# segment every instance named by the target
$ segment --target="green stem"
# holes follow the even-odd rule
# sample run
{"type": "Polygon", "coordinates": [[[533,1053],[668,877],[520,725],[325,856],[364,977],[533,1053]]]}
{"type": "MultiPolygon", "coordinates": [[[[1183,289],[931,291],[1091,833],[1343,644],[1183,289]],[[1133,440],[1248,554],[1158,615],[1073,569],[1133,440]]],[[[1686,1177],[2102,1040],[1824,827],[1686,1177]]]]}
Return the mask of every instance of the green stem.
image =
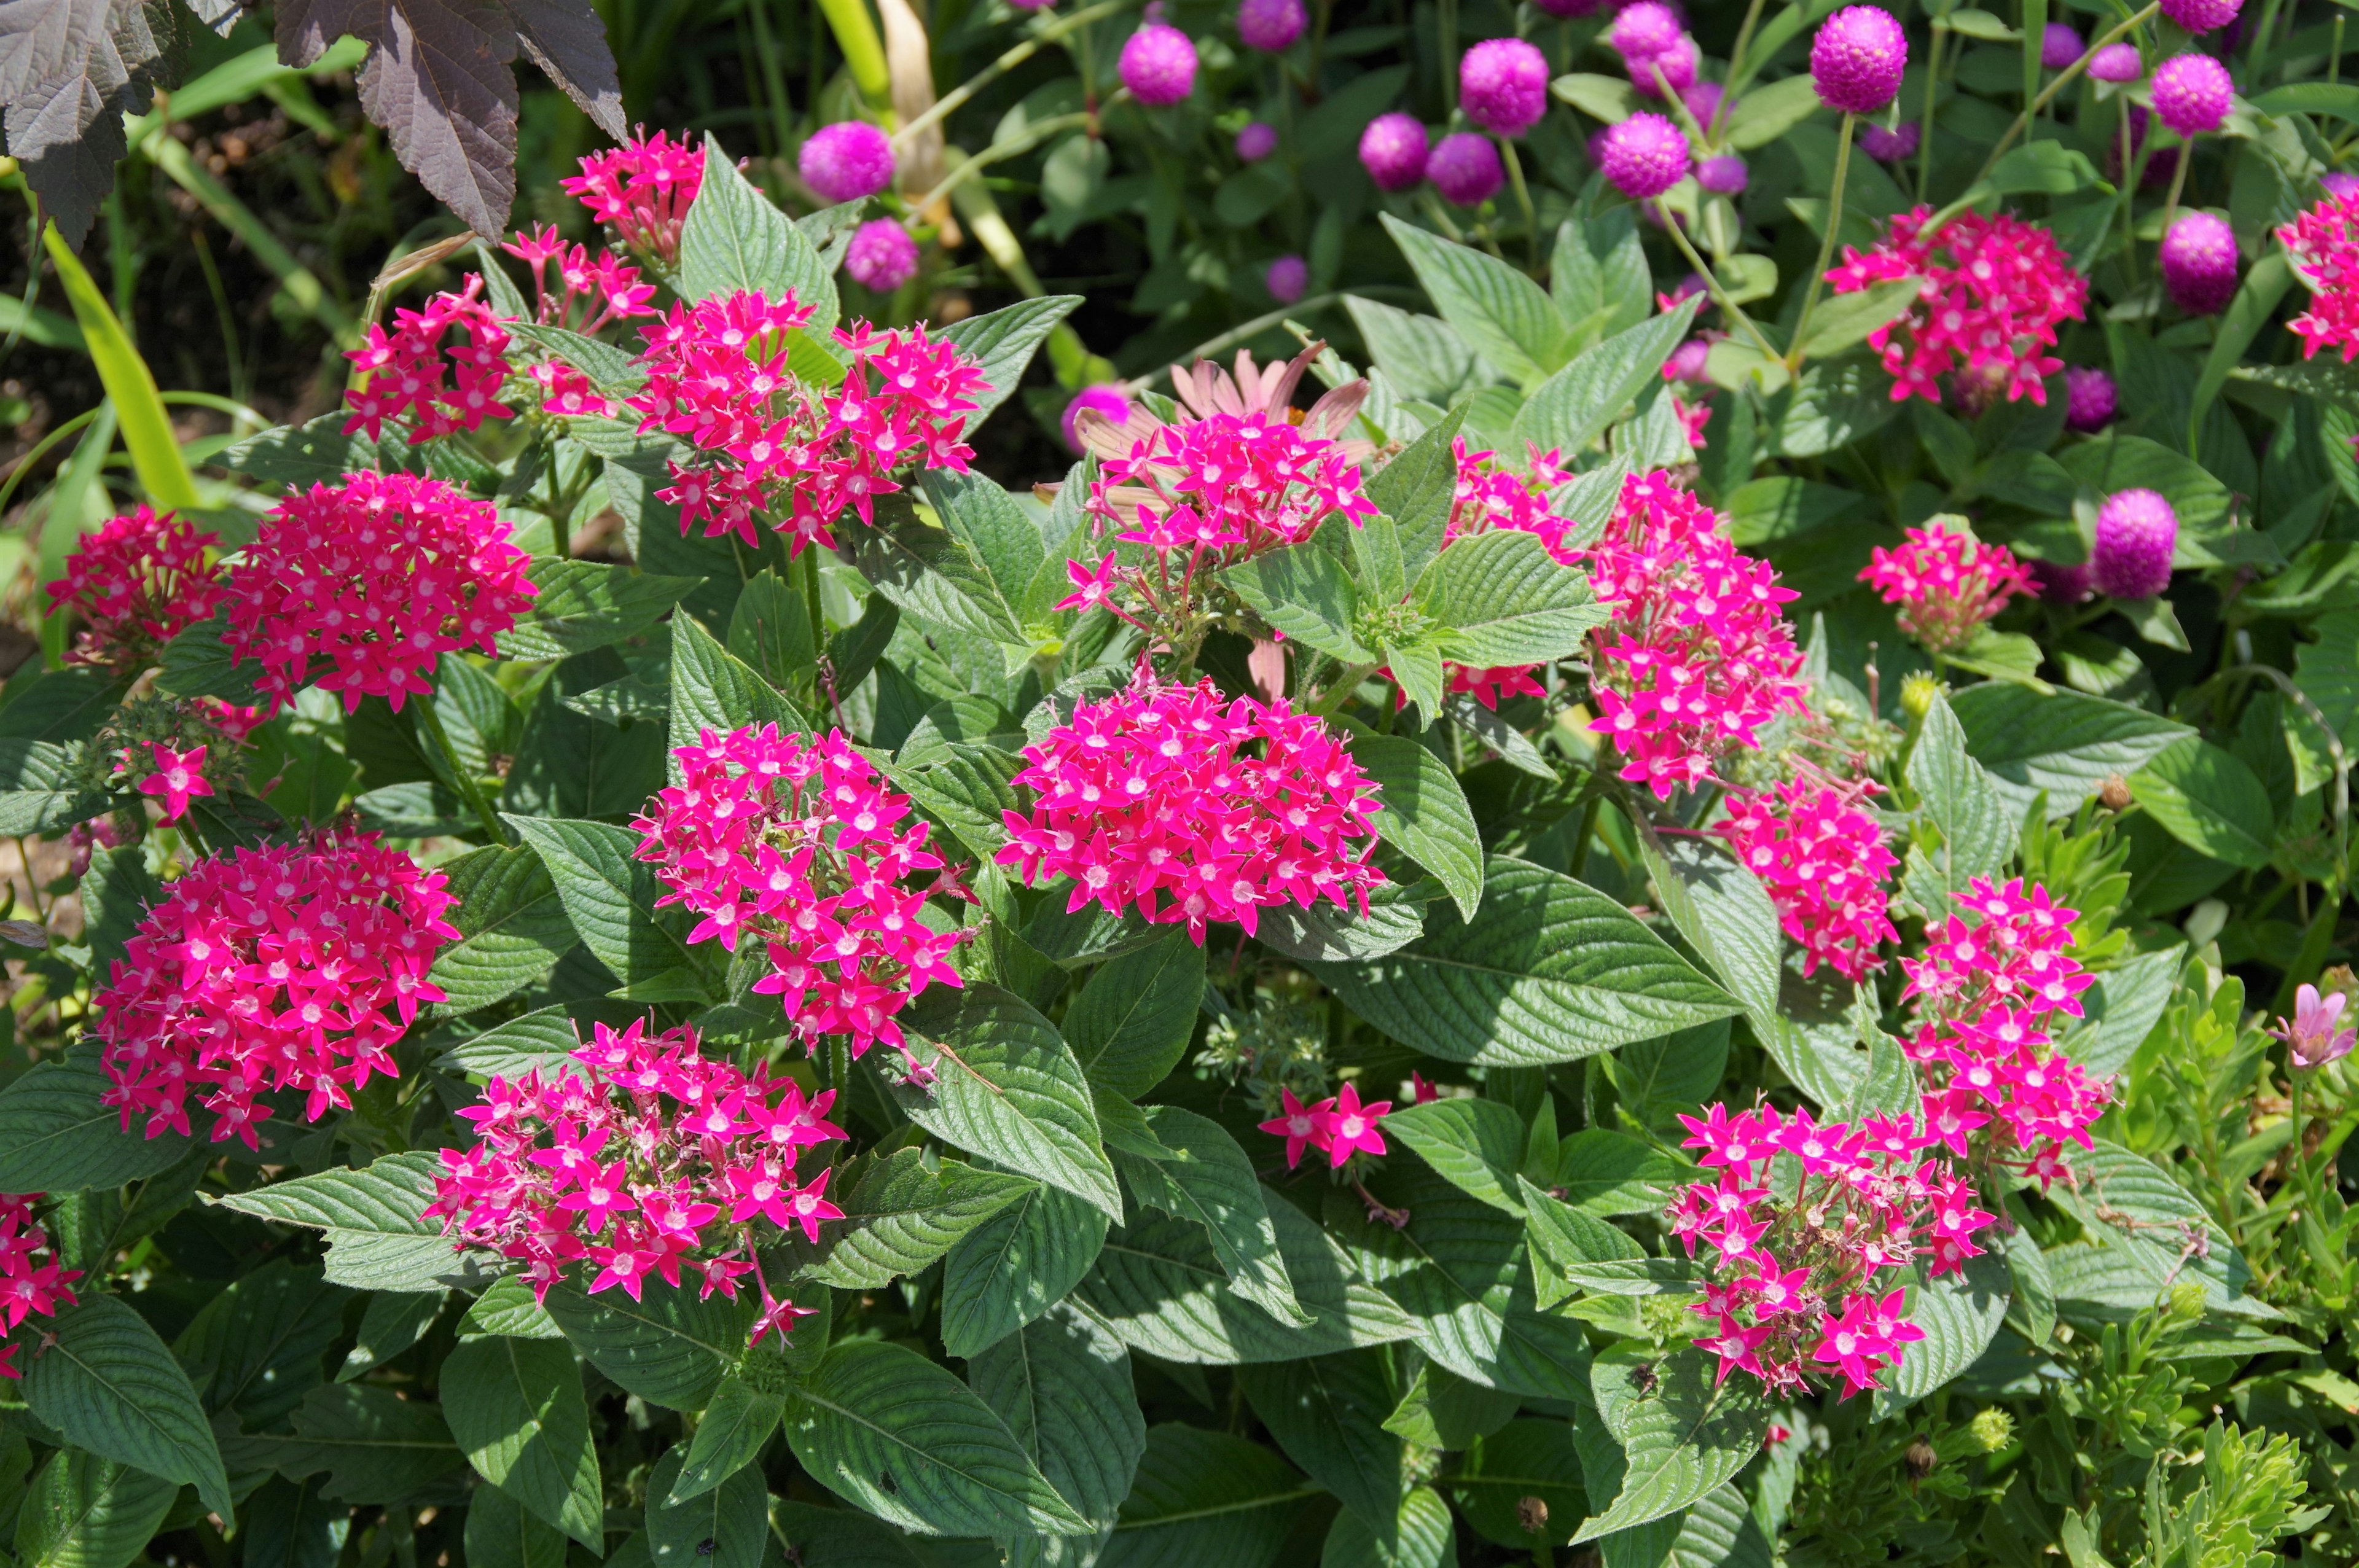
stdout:
{"type": "Polygon", "coordinates": [[[2158,15],[2160,0],[2154,0],[2093,42],[2079,59],[2063,69],[2012,124],[1992,150],[1972,184],[1980,185],[1987,178],[2015,140],[2027,131],[2032,119],[2067,85],[2082,74],[2096,53],[2158,15]]]}
{"type": "Polygon", "coordinates": [[[1748,48],[1763,7],[1763,0],[1749,0],[1749,5],[1730,56],[1730,75],[1726,96],[1727,105],[1733,107],[1734,100],[1749,81],[1752,73],[1747,58],[1748,48]]]}
{"type": "Polygon", "coordinates": [[[1766,356],[1774,360],[1782,357],[1760,327],[1729,297],[1712,268],[1695,249],[1677,222],[1676,218],[1658,199],[1658,211],[1664,229],[1690,265],[1705,281],[1707,292],[1726,317],[1743,327],[1766,356]]]}
{"type": "MultiPolygon", "coordinates": [[[[995,145],[964,159],[948,171],[935,187],[910,205],[910,211],[920,213],[931,211],[935,204],[991,164],[1025,153],[1047,140],[1068,130],[1095,125],[1099,115],[1088,111],[1077,111],[1041,121],[1008,142],[995,145]]],[[[1106,108],[1127,98],[1126,90],[1118,92],[1107,100],[1106,108]]]]}
{"type": "Polygon", "coordinates": [[[901,127],[892,138],[897,151],[909,146],[915,137],[963,105],[984,87],[1032,57],[1038,50],[1082,27],[1132,7],[1136,0],[1106,0],[1059,19],[1003,53],[935,103],[933,106],[901,127]]]}
{"type": "Polygon", "coordinates": [[[1916,199],[1920,205],[1927,200],[1933,161],[1934,138],[1933,121],[1940,58],[1949,29],[1937,18],[1933,25],[1931,57],[1929,60],[1920,124],[1920,139],[1918,158],[1916,199]]]}
{"type": "Polygon", "coordinates": [[[889,116],[891,113],[890,71],[877,27],[868,9],[868,0],[816,0],[842,52],[853,80],[872,112],[889,116]]]}
{"type": "Polygon", "coordinates": [[[2248,55],[2248,69],[2256,82],[2265,65],[2279,9],[2279,0],[2267,0],[2258,27],[2255,32],[2248,55]]]}
{"type": "Polygon", "coordinates": [[[2162,228],[2166,238],[2176,215],[2176,210],[2182,193],[2189,167],[2191,163],[2194,145],[2192,138],[2185,138],[2180,149],[2167,197],[2162,228]]]}
{"type": "Polygon", "coordinates": [[[1799,372],[1807,345],[1807,330],[1833,256],[1843,216],[1847,172],[1856,117],[1847,113],[1842,121],[1825,226],[1818,255],[1795,326],[1786,362],[1789,373],[1799,372]]]}
{"type": "Polygon", "coordinates": [[[442,758],[462,797],[481,824],[491,844],[505,844],[510,841],[507,832],[481,789],[480,782],[460,761],[437,710],[437,692],[414,699],[414,708],[442,758]]]}
{"type": "Polygon", "coordinates": [[[1360,685],[1381,665],[1372,662],[1347,665],[1321,696],[1311,710],[1314,716],[1323,719],[1334,715],[1357,690],[1360,685]]]}
{"type": "Polygon", "coordinates": [[[1540,238],[1535,209],[1514,143],[1511,139],[1501,135],[1498,140],[1516,200],[1527,225],[1530,262],[1535,271],[1540,266],[1540,238]]]}

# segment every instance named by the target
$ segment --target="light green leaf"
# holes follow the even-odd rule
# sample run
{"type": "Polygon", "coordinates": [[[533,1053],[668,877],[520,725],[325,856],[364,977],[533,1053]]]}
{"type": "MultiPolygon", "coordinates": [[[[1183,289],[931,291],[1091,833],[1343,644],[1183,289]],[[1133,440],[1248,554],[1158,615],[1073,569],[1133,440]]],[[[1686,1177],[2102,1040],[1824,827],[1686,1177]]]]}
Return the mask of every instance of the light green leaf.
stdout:
{"type": "Polygon", "coordinates": [[[1965,734],[1946,700],[1937,695],[1923,718],[1904,773],[1925,820],[1940,834],[1940,846],[1930,853],[1912,844],[1903,883],[1921,911],[1936,919],[1947,912],[1947,897],[1963,892],[1973,879],[1995,875],[2014,851],[2015,825],[1989,776],[1968,752],[1965,734]]]}
{"type": "Polygon", "coordinates": [[[1602,1419],[1625,1453],[1625,1469],[1621,1490],[1608,1509],[1585,1521],[1574,1540],[1586,1541],[1658,1519],[1686,1508],[1731,1478],[1759,1451],[1770,1414],[1756,1383],[1739,1378],[1713,1386],[1712,1356],[1691,1347],[1663,1356],[1618,1347],[1598,1355],[1592,1372],[1592,1386],[1602,1419]],[[1651,1374],[1651,1386],[1642,1386],[1641,1367],[1651,1374]]]}
{"type": "MultiPolygon", "coordinates": [[[[686,1458],[673,1480],[669,1496],[675,1504],[708,1491],[755,1461],[779,1427],[787,1408],[787,1398],[732,1376],[719,1383],[711,1402],[700,1419],[686,1458]]],[[[650,1499],[658,1495],[650,1487],[650,1499]]]]}
{"type": "MultiPolygon", "coordinates": [[[[724,734],[738,729],[775,724],[785,734],[809,731],[810,723],[784,694],[742,660],[723,648],[695,619],[683,613],[673,618],[668,744],[674,750],[697,743],[702,731],[709,729],[724,734]]],[[[677,783],[677,759],[669,762],[677,783]]]]}
{"type": "Polygon", "coordinates": [[[1702,298],[1693,295],[1675,308],[1622,330],[1571,361],[1533,389],[1516,418],[1511,439],[1518,451],[1528,442],[1543,452],[1556,448],[1570,455],[1588,447],[1646,387],[1659,383],[1663,364],[1687,336],[1702,298]]]}
{"type": "Polygon", "coordinates": [[[190,1377],[144,1318],[115,1296],[88,1295],[49,1320],[40,1350],[23,1372],[22,1391],[34,1414],[76,1446],[173,1482],[194,1484],[206,1508],[230,1520],[234,1507],[220,1450],[190,1377]]]}
{"type": "Polygon", "coordinates": [[[556,1341],[489,1337],[461,1342],[441,1367],[441,1407],[453,1436],[477,1472],[527,1509],[596,1552],[603,1551],[603,1488],[577,1363],[570,1347],[556,1341]]]}
{"type": "Polygon", "coordinates": [[[1920,297],[1925,280],[1909,276],[1886,280],[1856,292],[1834,296],[1822,301],[1811,318],[1810,330],[1802,346],[1805,358],[1829,358],[1856,345],[1909,308],[1920,297]]]}
{"type": "Polygon", "coordinates": [[[677,1288],[655,1278],[646,1281],[636,1302],[616,1286],[589,1296],[571,1280],[561,1281],[547,1294],[545,1308],[571,1341],[610,1380],[651,1403],[679,1410],[700,1409],[709,1400],[720,1379],[742,1359],[755,1309],[748,1298],[707,1297],[685,1276],[677,1288]]]}
{"type": "Polygon", "coordinates": [[[1314,1319],[1297,1301],[1251,1162],[1226,1130],[1208,1119],[1177,1106],[1144,1107],[1147,1126],[1169,1157],[1149,1160],[1124,1152],[1118,1161],[1125,1181],[1140,1203],[1202,1225],[1235,1292],[1288,1326],[1308,1326],[1314,1319]]]}
{"type": "Polygon", "coordinates": [[[701,187],[680,233],[679,291],[686,299],[700,300],[753,289],[777,298],[788,293],[814,312],[805,332],[823,336],[838,319],[838,297],[828,270],[808,236],[744,178],[714,136],[706,135],[701,187]]]}
{"type": "Polygon", "coordinates": [[[1776,909],[1756,877],[1719,847],[1686,838],[1663,841],[1650,832],[1641,832],[1638,841],[1660,904],[1682,935],[1757,1022],[1776,1017],[1784,971],[1784,935],[1776,909]]]}
{"type": "Polygon", "coordinates": [[[2233,753],[2191,735],[2162,750],[2128,779],[2134,798],[2171,837],[2207,856],[2251,870],[2268,865],[2277,833],[2267,790],[2248,765],[2233,753]]]}
{"type": "Polygon", "coordinates": [[[1270,625],[1292,640],[1353,665],[1372,663],[1375,656],[1360,643],[1354,629],[1360,614],[1360,595],[1344,563],[1321,542],[1312,541],[1267,552],[1221,573],[1222,579],[1270,625]]]}
{"type": "Polygon", "coordinates": [[[1959,690],[1950,700],[1971,752],[1990,775],[2009,815],[2018,821],[2038,792],[2045,791],[2049,819],[2069,815],[2110,777],[2131,775],[2169,746],[2192,733],[2188,728],[2136,708],[2068,690],[2044,696],[2010,683],[1988,682],[1959,690]]]}
{"type": "Polygon", "coordinates": [[[1516,1187],[1516,1176],[1527,1140],[1524,1123],[1512,1108],[1496,1099],[1452,1098],[1397,1108],[1383,1120],[1383,1131],[1422,1158],[1434,1171],[1470,1196],[1520,1217],[1525,1207],[1516,1187]]]}
{"type": "Polygon", "coordinates": [[[1073,309],[1082,304],[1083,296],[1054,295],[1024,299],[995,310],[970,316],[932,331],[934,341],[950,342],[980,363],[985,385],[974,395],[975,409],[964,416],[963,430],[971,432],[1015,392],[1038,347],[1073,309]]]}
{"type": "Polygon", "coordinates": [[[1527,1216],[1526,1238],[1530,1249],[1537,1303],[1544,1312],[1580,1291],[1609,1295],[1638,1296],[1690,1289],[1694,1270],[1683,1258],[1650,1258],[1626,1232],[1559,1200],[1521,1176],[1517,1177],[1527,1216]]]}
{"type": "Polygon", "coordinates": [[[1381,1535],[1353,1511],[1339,1512],[1322,1545],[1319,1568],[1456,1568],[1457,1559],[1453,1523],[1449,1507],[1437,1491],[1423,1486],[1413,1488],[1400,1502],[1391,1530],[1381,1535]]]}
{"type": "Polygon", "coordinates": [[[537,590],[525,615],[497,639],[502,657],[552,661],[620,642],[645,632],[704,579],[643,573],[631,567],[580,560],[537,557],[527,573],[537,590]]]}
{"type": "Polygon", "coordinates": [[[1560,364],[1569,348],[1569,327],[1547,293],[1518,270],[1479,251],[1450,242],[1384,214],[1383,221],[1440,313],[1469,345],[1512,379],[1529,386],[1538,384],[1560,364]]]}
{"type": "Polygon", "coordinates": [[[1375,473],[1366,485],[1368,497],[1393,524],[1405,579],[1414,580],[1445,544],[1449,520],[1456,503],[1457,470],[1454,443],[1463,423],[1464,408],[1455,406],[1375,473]]]}
{"type": "Polygon", "coordinates": [[[1375,785],[1383,807],[1372,816],[1378,835],[1411,857],[1443,883],[1464,917],[1473,919],[1481,901],[1484,866],[1482,838],[1457,777],[1442,759],[1412,737],[1381,735],[1354,729],[1348,740],[1353,757],[1375,785]]]}
{"type": "Polygon", "coordinates": [[[329,1248],[325,1273],[328,1281],[366,1291],[439,1292],[450,1284],[470,1282],[473,1268],[443,1233],[440,1221],[422,1217],[432,1199],[440,1159],[429,1151],[385,1156],[364,1169],[337,1169],[253,1189],[220,1199],[223,1206],[255,1217],[323,1230],[329,1248]]]}
{"type": "Polygon", "coordinates": [[[846,1289],[879,1289],[895,1279],[919,1274],[984,1220],[1036,1188],[1027,1180],[948,1160],[930,1170],[920,1150],[904,1149],[865,1164],[849,1188],[831,1194],[846,1217],[842,1222],[832,1223],[823,1248],[804,1272],[829,1284],[846,1289]]]}
{"type": "Polygon", "coordinates": [[[1098,968],[1067,1010],[1063,1028],[1073,1053],[1093,1087],[1134,1098],[1155,1087],[1177,1066],[1193,1033],[1204,993],[1205,950],[1175,930],[1148,945],[1117,956],[1098,968]]]}
{"type": "Polygon", "coordinates": [[[1419,580],[1416,598],[1443,625],[1440,637],[1444,653],[1455,662],[1479,666],[1539,664],[1582,653],[1587,633],[1607,619],[1607,611],[1595,600],[1586,573],[1556,561],[1537,535],[1518,529],[1494,529],[1461,538],[1435,557],[1419,580]]]}
{"type": "Polygon", "coordinates": [[[1061,1306],[970,1358],[968,1381],[979,1398],[998,1415],[1057,1493],[1083,1518],[1101,1526],[1111,1525],[1130,1489],[1147,1439],[1126,1349],[1108,1332],[1071,1306],[1061,1306]]]}
{"type": "Polygon", "coordinates": [[[960,1238],[947,1255],[941,1290],[941,1335],[945,1354],[968,1358],[1036,1319],[1068,1294],[1090,1271],[1104,1244],[1109,1222],[1101,1209],[1055,1188],[1036,1184],[960,1238]]]}
{"type": "Polygon", "coordinates": [[[552,880],[538,855],[519,847],[490,846],[468,852],[440,868],[449,879],[446,889],[459,903],[447,917],[462,935],[438,949],[428,979],[447,994],[442,1007],[459,1015],[485,1007],[541,980],[579,940],[552,880]]]}
{"type": "Polygon", "coordinates": [[[174,1134],[147,1140],[137,1120],[126,1130],[123,1109],[101,1102],[111,1083],[94,1043],[72,1046],[63,1057],[38,1063],[0,1089],[0,1191],[60,1193],[116,1187],[171,1167],[190,1152],[191,1140],[174,1134]]]}
{"type": "Polygon", "coordinates": [[[1926,1278],[1923,1260],[1911,1267],[1908,1286],[1907,1318],[1926,1332],[1924,1339],[1907,1345],[1904,1354],[1881,1379],[1885,1386],[1875,1392],[1875,1411],[1879,1420],[1925,1397],[1963,1373],[1984,1353],[2006,1316],[2011,1294],[2008,1265],[2002,1252],[1988,1250],[1966,1260],[1962,1271],[1950,1273],[1936,1281],[1926,1278]]]}
{"type": "Polygon", "coordinates": [[[593,821],[503,816],[548,869],[570,920],[590,951],[629,988],[647,989],[671,983],[684,998],[704,996],[698,961],[686,944],[691,918],[678,905],[657,908],[662,890],[650,865],[636,859],[636,838],[624,827],[593,821]]]}

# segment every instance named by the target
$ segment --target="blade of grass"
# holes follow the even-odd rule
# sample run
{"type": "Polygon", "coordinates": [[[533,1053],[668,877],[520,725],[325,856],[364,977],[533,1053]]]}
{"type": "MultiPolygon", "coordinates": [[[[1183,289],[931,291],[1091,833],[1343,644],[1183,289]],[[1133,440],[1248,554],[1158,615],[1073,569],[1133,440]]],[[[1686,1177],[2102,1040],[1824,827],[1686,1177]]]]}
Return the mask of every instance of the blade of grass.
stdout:
{"type": "Polygon", "coordinates": [[[159,508],[191,509],[199,503],[193,482],[153,377],[88,272],[51,222],[44,227],[44,242],[116,415],[136,476],[151,502],[159,508]]]}

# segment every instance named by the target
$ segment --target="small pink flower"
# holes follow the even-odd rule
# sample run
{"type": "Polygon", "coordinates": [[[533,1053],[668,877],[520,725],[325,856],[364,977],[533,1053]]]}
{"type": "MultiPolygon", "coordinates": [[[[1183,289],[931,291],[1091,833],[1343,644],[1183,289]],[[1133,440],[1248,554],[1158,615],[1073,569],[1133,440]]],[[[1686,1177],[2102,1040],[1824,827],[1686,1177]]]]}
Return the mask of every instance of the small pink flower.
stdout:
{"type": "Polygon", "coordinates": [[[1355,1085],[1345,1083],[1325,1115],[1329,1139],[1327,1150],[1332,1166],[1341,1167],[1356,1152],[1382,1155],[1388,1152],[1377,1128],[1391,1107],[1389,1100],[1362,1106],[1355,1085]]]}
{"type": "Polygon", "coordinates": [[[621,147],[581,158],[582,175],[560,179],[560,186],[581,200],[599,221],[610,226],[628,244],[668,265],[677,261],[679,238],[688,210],[701,190],[705,155],[697,147],[669,141],[662,130],[648,137],[643,129],[621,147]]]}
{"type": "Polygon", "coordinates": [[[1288,1168],[1298,1166],[1306,1149],[1315,1149],[1323,1153],[1330,1149],[1332,1136],[1325,1119],[1327,1110],[1333,1103],[1332,1099],[1308,1106],[1297,1098],[1291,1088],[1281,1087],[1282,1115],[1259,1124],[1259,1130],[1285,1139],[1288,1168]]]}
{"type": "Polygon", "coordinates": [[[2298,1069],[2314,1070],[2351,1054],[2359,1036],[2351,1026],[2337,1027],[2349,998],[2340,991],[2321,997],[2315,986],[2305,983],[2297,989],[2295,1015],[2289,1020],[2281,1019],[2274,1033],[2288,1044],[2290,1062],[2298,1069]]]}
{"type": "Polygon", "coordinates": [[[149,742],[155,771],[138,785],[138,792],[163,799],[162,821],[171,823],[180,819],[192,797],[212,796],[215,792],[201,773],[208,748],[201,744],[185,752],[175,752],[161,742],[149,742]]]}

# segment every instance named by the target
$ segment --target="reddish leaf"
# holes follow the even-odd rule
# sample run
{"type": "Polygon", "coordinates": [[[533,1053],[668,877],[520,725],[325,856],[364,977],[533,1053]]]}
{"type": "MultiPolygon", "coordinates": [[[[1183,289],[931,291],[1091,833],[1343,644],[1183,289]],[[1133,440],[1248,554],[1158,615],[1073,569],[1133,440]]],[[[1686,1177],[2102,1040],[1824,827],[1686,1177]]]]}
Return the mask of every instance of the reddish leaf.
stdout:
{"type": "Polygon", "coordinates": [[[126,151],[121,116],[146,113],[163,67],[179,45],[179,19],[168,3],[136,0],[6,0],[0,4],[0,106],[5,106],[6,145],[68,242],[78,244],[114,182],[114,168],[126,151]]]}

